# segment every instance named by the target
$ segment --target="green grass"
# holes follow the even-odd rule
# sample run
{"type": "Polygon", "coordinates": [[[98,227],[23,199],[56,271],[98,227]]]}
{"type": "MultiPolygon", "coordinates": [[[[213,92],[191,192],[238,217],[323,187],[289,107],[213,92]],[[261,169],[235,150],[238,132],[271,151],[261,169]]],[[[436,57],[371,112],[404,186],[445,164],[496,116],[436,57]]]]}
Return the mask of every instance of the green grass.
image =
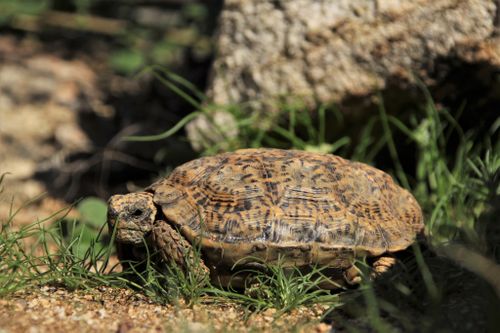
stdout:
{"type": "Polygon", "coordinates": [[[145,244],[147,255],[145,262],[131,262],[131,269],[133,276],[137,281],[136,288],[152,299],[160,303],[177,303],[181,298],[187,306],[199,303],[212,289],[208,276],[204,275],[199,269],[201,258],[201,252],[199,247],[195,247],[188,253],[186,253],[186,270],[174,264],[168,265],[160,264],[161,260],[155,260],[157,254],[145,244]]]}
{"type": "Polygon", "coordinates": [[[251,278],[245,282],[244,292],[231,288],[223,290],[224,289],[211,288],[210,294],[216,296],[222,301],[230,300],[244,306],[252,311],[263,311],[272,308],[277,310],[276,316],[294,309],[301,306],[309,306],[315,304],[327,304],[336,306],[340,304],[338,295],[328,290],[321,289],[320,286],[326,283],[331,284],[332,282],[323,272],[324,268],[313,267],[310,272],[303,272],[296,268],[291,268],[284,266],[284,258],[279,260],[276,264],[268,264],[258,259],[254,260],[261,263],[264,269],[244,269],[238,272],[238,274],[250,274],[251,278]]]}
{"type": "MultiPolygon", "coordinates": [[[[352,140],[347,136],[336,138],[333,142],[328,142],[326,133],[327,117],[332,116],[342,124],[343,116],[335,107],[321,106],[317,112],[318,116],[315,121],[309,112],[302,110],[302,103],[278,105],[281,111],[275,115],[268,117],[250,112],[251,101],[244,104],[232,105],[215,105],[206,103],[207,97],[192,84],[176,74],[160,66],[149,66],[138,75],[150,73],[164,85],[182,98],[196,110],[187,115],[171,128],[159,134],[144,136],[129,136],[122,138],[126,140],[144,142],[168,139],[179,132],[188,123],[200,115],[205,115],[213,131],[219,135],[221,139],[216,142],[209,141],[201,143],[203,147],[202,155],[211,155],[224,150],[231,151],[242,148],[256,148],[260,147],[291,148],[327,153],[333,153],[349,144],[352,140]],[[235,120],[239,134],[235,137],[228,136],[222,127],[214,121],[213,116],[214,111],[221,111],[229,113],[235,120]],[[277,121],[280,119],[287,120],[284,122],[277,121]],[[256,122],[260,126],[255,126],[256,122]]],[[[363,155],[364,151],[358,151],[359,155],[363,155]]]]}
{"type": "Polygon", "coordinates": [[[101,244],[102,226],[94,237],[89,240],[84,227],[78,225],[77,221],[72,221],[70,225],[71,235],[65,235],[62,231],[61,223],[66,223],[65,216],[69,209],[56,212],[50,216],[28,225],[15,228],[13,223],[16,216],[24,207],[11,211],[6,221],[1,221],[0,238],[0,295],[5,295],[20,289],[46,284],[61,285],[69,289],[91,288],[101,285],[125,286],[127,282],[119,273],[115,273],[113,267],[108,267],[110,254],[113,250],[112,246],[101,244]],[[83,249],[82,244],[87,244],[83,249]],[[53,219],[56,223],[50,223],[53,219]]]}
{"type": "MultiPolygon", "coordinates": [[[[248,116],[243,105],[217,106],[234,115],[240,134],[223,142],[206,146],[202,154],[212,154],[224,147],[231,149],[266,146],[301,149],[328,153],[335,152],[351,158],[373,164],[384,151],[389,156],[392,167],[388,169],[400,183],[414,194],[424,210],[427,241],[425,247],[414,246],[396,274],[377,286],[367,279],[358,289],[335,293],[317,288],[326,278],[318,267],[308,274],[283,268],[281,264],[268,266],[262,271],[255,271],[253,282],[246,292],[217,288],[195,273],[200,255],[199,249],[191,256],[190,269],[185,271],[177,267],[158,267],[152,259],[131,268],[133,272],[118,273],[109,266],[113,236],[95,228],[91,221],[102,218],[102,207],[88,205],[81,221],[68,221],[62,212],[19,229],[12,228],[17,211],[12,211],[0,230],[0,295],[6,295],[20,289],[42,284],[56,284],[71,288],[90,288],[100,285],[133,288],[161,303],[174,303],[181,298],[188,304],[210,301],[228,301],[241,304],[252,311],[260,311],[270,308],[278,309],[277,315],[295,308],[316,303],[330,304],[332,308],[324,317],[335,316],[339,307],[351,309],[363,324],[357,328],[358,323],[351,324],[353,330],[369,327],[378,332],[386,332],[398,328],[431,332],[442,326],[440,313],[446,310],[447,302],[470,281],[495,281],[490,272],[497,270],[500,259],[500,228],[498,224],[500,189],[500,119],[491,126],[487,133],[463,132],[450,112],[435,105],[427,91],[423,89],[427,101],[419,113],[415,113],[405,122],[387,113],[381,100],[377,116],[371,117],[357,137],[327,135],[327,118],[332,116],[338,126],[342,126],[342,116],[333,108],[321,107],[315,116],[295,105],[282,105],[283,113],[273,120],[278,125],[258,128],[254,126],[254,116],[248,116]],[[457,245],[485,261],[489,266],[481,266],[482,260],[457,260],[457,245]],[[401,160],[403,149],[412,149],[416,156],[413,166],[401,160]],[[29,238],[37,241],[28,246],[24,241],[29,238]],[[132,282],[126,278],[131,273],[136,277],[132,282]],[[100,210],[100,218],[92,210],[100,210]],[[104,236],[112,241],[102,242],[104,236]],[[46,224],[54,219],[58,222],[46,224]]],[[[203,106],[204,97],[188,82],[170,72],[154,70],[155,75],[191,103],[197,111],[187,116],[176,126],[162,134],[149,137],[130,137],[126,139],[143,141],[163,139],[175,134],[189,121],[199,114],[210,112],[216,106],[203,106]]]]}

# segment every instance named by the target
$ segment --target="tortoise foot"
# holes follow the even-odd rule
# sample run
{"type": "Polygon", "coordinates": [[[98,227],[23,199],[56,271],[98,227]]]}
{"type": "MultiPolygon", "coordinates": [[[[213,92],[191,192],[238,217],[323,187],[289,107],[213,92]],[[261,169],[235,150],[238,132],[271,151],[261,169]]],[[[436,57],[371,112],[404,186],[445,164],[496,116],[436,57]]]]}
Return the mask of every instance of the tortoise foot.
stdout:
{"type": "Polygon", "coordinates": [[[386,273],[396,264],[397,260],[392,256],[382,256],[376,260],[373,264],[373,270],[372,268],[371,278],[374,279],[379,277],[385,274],[386,273]]]}

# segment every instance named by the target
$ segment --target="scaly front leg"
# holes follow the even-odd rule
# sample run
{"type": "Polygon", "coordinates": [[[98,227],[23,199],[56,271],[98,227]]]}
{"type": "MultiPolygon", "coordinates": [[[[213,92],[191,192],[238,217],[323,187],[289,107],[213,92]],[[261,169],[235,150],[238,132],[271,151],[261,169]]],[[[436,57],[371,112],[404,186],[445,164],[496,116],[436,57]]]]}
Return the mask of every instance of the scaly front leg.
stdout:
{"type": "Polygon", "coordinates": [[[165,221],[161,221],[156,221],[152,230],[151,239],[155,251],[159,253],[162,259],[167,264],[175,264],[185,273],[189,273],[190,270],[199,276],[201,281],[209,276],[210,271],[203,261],[189,242],[176,230],[165,221]]]}

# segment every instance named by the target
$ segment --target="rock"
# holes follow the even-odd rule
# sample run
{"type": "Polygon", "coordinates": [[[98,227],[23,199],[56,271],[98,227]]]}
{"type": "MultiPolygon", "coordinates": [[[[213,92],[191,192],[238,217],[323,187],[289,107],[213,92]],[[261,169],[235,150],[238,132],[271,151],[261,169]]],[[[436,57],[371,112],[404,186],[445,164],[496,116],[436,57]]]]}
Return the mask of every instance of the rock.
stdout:
{"type": "Polygon", "coordinates": [[[68,124],[63,124],[56,129],[54,133],[54,136],[59,145],[70,151],[88,151],[92,146],[92,144],[88,137],[79,126],[74,123],[66,123],[68,124]]]}
{"type": "Polygon", "coordinates": [[[5,159],[2,163],[2,168],[1,172],[9,174],[9,179],[25,179],[33,176],[36,170],[36,163],[30,159],[15,157],[9,159],[5,159]]]}
{"type": "Polygon", "coordinates": [[[118,326],[117,333],[126,333],[132,330],[134,326],[133,322],[130,320],[126,319],[122,321],[121,321],[118,326]]]}
{"type": "Polygon", "coordinates": [[[266,309],[262,314],[262,317],[264,321],[269,323],[273,321],[274,319],[274,317],[277,311],[273,308],[268,308],[270,309],[266,309]]]}
{"type": "Polygon", "coordinates": [[[216,146],[218,151],[228,150],[230,147],[230,142],[236,138],[237,138],[239,130],[234,116],[228,112],[221,110],[215,110],[217,111],[206,114],[202,114],[186,125],[186,130],[188,138],[194,150],[199,151],[216,146]]]}
{"type": "Polygon", "coordinates": [[[186,322],[185,332],[194,333],[202,333],[209,332],[209,326],[203,323],[197,322],[188,322],[187,324],[186,322]]]}
{"type": "Polygon", "coordinates": [[[331,325],[326,324],[324,323],[320,323],[314,327],[314,332],[319,333],[327,333],[331,331],[332,329],[331,325]]]}
{"type": "MultiPolygon", "coordinates": [[[[256,127],[268,123],[275,124],[283,104],[300,105],[299,109],[313,110],[323,105],[336,105],[343,112],[356,118],[376,109],[375,93],[382,91],[385,105],[389,112],[398,112],[426,100],[415,91],[419,84],[416,77],[438,96],[457,107],[466,99],[470,109],[476,111],[484,105],[479,100],[477,106],[472,101],[475,97],[470,82],[479,81],[489,89],[484,94],[497,94],[499,83],[493,78],[500,65],[500,40],[498,36],[500,21],[495,17],[498,5],[490,0],[421,0],[417,1],[405,0],[376,1],[356,0],[295,0],[261,1],[227,0],[219,20],[216,55],[206,93],[209,102],[218,105],[246,105],[242,113],[254,116],[256,127]],[[467,71],[470,65],[479,65],[486,70],[467,71]],[[456,72],[462,64],[463,72],[456,72]]],[[[235,120],[228,121],[229,126],[224,133],[217,133],[206,118],[198,117],[187,128],[188,137],[194,149],[200,151],[217,144],[222,146],[220,150],[228,149],[228,143],[239,135],[235,120]]],[[[233,115],[227,114],[220,119],[230,119],[233,115]]]]}
{"type": "Polygon", "coordinates": [[[322,103],[336,103],[353,96],[365,96],[385,87],[390,80],[401,84],[412,83],[414,74],[425,80],[429,78],[438,58],[456,55],[475,61],[485,61],[498,65],[499,52],[498,43],[488,41],[494,31],[495,3],[490,0],[422,0],[418,1],[404,0],[379,1],[351,0],[333,1],[329,0],[261,1],[227,0],[220,18],[217,44],[218,52],[212,68],[212,78],[206,91],[212,102],[224,104],[259,100],[260,104],[254,109],[263,111],[276,109],[276,100],[285,96],[300,96],[308,106],[315,107],[322,103]]]}
{"type": "MultiPolygon", "coordinates": [[[[1,37],[0,42],[0,59],[2,63],[0,70],[0,174],[7,173],[2,185],[5,189],[0,201],[0,219],[9,213],[12,197],[15,207],[48,191],[47,184],[36,176],[47,170],[64,167],[69,156],[91,151],[94,147],[93,142],[80,126],[81,113],[98,113],[101,109],[91,107],[102,102],[103,97],[97,86],[97,74],[82,61],[62,59],[44,52],[24,53],[23,48],[7,37],[1,37]]],[[[16,220],[27,218],[21,223],[31,223],[45,216],[35,214],[34,209],[18,212],[16,220]]],[[[44,207],[55,209],[50,200],[45,203],[37,202],[39,212],[45,214],[44,207]]],[[[57,209],[64,207],[60,202],[57,209]]],[[[53,178],[50,183],[55,183],[53,178]]]]}

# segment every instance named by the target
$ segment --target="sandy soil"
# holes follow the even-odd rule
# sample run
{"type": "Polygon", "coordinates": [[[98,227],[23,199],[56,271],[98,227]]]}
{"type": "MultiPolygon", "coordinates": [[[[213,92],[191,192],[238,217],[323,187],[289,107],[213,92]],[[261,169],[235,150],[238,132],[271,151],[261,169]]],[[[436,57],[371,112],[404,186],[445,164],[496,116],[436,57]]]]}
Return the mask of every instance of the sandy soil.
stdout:
{"type": "Polygon", "coordinates": [[[152,301],[143,295],[130,290],[105,287],[84,291],[70,291],[61,288],[44,286],[39,288],[17,292],[0,300],[0,332],[169,332],[308,332],[330,332],[332,325],[320,322],[321,315],[326,307],[300,308],[276,318],[276,311],[272,309],[259,313],[249,313],[242,306],[231,304],[204,303],[189,307],[183,304],[170,305],[162,305],[152,301]]]}

